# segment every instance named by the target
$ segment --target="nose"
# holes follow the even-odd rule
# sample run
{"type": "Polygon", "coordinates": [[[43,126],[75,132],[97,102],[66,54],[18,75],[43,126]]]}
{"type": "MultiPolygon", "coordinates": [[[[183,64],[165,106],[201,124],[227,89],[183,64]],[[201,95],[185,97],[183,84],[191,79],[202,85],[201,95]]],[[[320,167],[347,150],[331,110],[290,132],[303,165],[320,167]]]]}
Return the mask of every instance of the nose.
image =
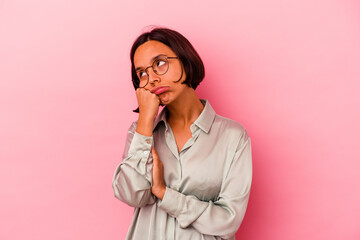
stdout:
{"type": "Polygon", "coordinates": [[[160,79],[158,75],[154,72],[153,68],[150,67],[148,70],[148,72],[149,82],[152,83],[156,81],[160,81],[160,79]]]}

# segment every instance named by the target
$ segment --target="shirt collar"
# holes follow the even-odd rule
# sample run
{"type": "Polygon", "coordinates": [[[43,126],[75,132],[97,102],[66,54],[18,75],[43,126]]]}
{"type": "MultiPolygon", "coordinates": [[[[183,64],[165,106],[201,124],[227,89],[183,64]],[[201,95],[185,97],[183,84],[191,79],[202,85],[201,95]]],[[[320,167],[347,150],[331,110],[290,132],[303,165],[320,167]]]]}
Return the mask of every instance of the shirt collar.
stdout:
{"type": "Polygon", "coordinates": [[[166,111],[166,107],[165,106],[162,110],[157,116],[154,121],[153,127],[153,131],[155,131],[155,129],[158,125],[160,122],[164,122],[164,123],[167,129],[166,111]]]}
{"type": "Polygon", "coordinates": [[[208,100],[202,99],[201,100],[202,104],[203,102],[204,108],[203,110],[197,119],[194,123],[197,126],[205,132],[208,133],[211,127],[214,120],[216,114],[214,110],[210,104],[208,100]]]}
{"type": "MultiPolygon", "coordinates": [[[[194,123],[194,125],[195,125],[205,132],[208,133],[211,127],[214,120],[216,114],[214,110],[210,104],[208,100],[202,99],[200,99],[200,100],[204,106],[204,109],[194,123]]],[[[168,128],[167,124],[166,115],[166,108],[165,106],[155,119],[153,127],[153,131],[155,131],[155,129],[160,122],[164,122],[166,129],[168,128]]]]}

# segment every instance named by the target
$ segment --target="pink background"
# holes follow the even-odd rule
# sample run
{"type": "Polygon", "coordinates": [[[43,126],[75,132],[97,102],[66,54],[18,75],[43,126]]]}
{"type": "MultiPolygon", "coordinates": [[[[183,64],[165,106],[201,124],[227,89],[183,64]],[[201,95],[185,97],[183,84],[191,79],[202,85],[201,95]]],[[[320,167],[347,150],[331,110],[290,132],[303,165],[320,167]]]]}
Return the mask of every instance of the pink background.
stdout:
{"type": "Polygon", "coordinates": [[[132,111],[137,105],[130,79],[129,50],[133,41],[147,25],[154,24],[173,28],[187,37],[198,51],[206,66],[206,78],[196,91],[200,97],[209,99],[218,114],[234,119],[244,125],[252,139],[254,175],[249,205],[245,218],[237,234],[237,239],[249,240],[360,239],[360,149],[359,142],[360,126],[360,3],[354,0],[312,0],[284,1],[280,0],[224,1],[158,1],[68,0],[58,1],[36,0],[0,0],[0,235],[0,239],[49,239],[53,240],[76,239],[124,239],[132,216],[132,209],[115,198],[112,191],[112,175],[121,158],[128,126],[138,117],[132,111]]]}

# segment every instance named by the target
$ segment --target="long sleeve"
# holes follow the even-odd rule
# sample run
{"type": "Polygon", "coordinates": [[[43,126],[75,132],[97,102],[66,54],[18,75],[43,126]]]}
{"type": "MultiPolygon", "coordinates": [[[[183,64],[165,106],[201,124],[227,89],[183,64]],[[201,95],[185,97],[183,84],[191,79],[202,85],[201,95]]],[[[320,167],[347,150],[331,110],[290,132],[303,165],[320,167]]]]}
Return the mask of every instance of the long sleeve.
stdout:
{"type": "Polygon", "coordinates": [[[176,219],[182,228],[188,228],[190,225],[202,234],[218,236],[224,239],[232,238],[238,229],[244,217],[249,198],[252,179],[252,168],[251,141],[246,132],[242,136],[237,146],[235,154],[223,179],[219,195],[216,201],[202,201],[191,195],[185,195],[177,191],[170,188],[166,188],[166,192],[162,201],[159,201],[158,206],[176,219]]]}
{"type": "Polygon", "coordinates": [[[136,121],[129,128],[125,147],[123,155],[123,160],[117,167],[113,176],[113,180],[112,184],[115,197],[133,207],[141,207],[155,202],[155,198],[152,194],[150,189],[152,182],[152,165],[151,148],[153,140],[153,137],[147,137],[136,132],[136,121]]]}

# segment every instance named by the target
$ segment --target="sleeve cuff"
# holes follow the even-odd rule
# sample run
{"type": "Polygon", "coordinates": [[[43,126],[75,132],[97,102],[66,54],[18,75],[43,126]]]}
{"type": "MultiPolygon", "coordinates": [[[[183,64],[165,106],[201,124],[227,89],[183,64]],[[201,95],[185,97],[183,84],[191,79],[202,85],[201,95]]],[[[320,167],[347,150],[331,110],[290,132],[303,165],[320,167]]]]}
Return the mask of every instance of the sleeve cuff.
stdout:
{"type": "Polygon", "coordinates": [[[135,132],[129,148],[128,154],[128,157],[124,160],[123,164],[130,166],[136,170],[136,171],[142,175],[146,176],[146,177],[151,183],[151,171],[147,172],[147,169],[151,169],[150,166],[146,166],[152,164],[151,149],[151,148],[153,141],[153,136],[149,137],[135,132]]]}
{"type": "Polygon", "coordinates": [[[184,201],[184,195],[170,188],[166,187],[166,190],[163,199],[158,201],[158,207],[159,207],[165,211],[171,216],[176,218],[180,213],[181,205],[184,201]]]}
{"type": "Polygon", "coordinates": [[[153,141],[153,136],[147,137],[149,136],[145,136],[136,132],[135,132],[129,149],[129,153],[128,155],[136,156],[137,155],[147,155],[147,157],[150,153],[151,148],[153,141]]]}
{"type": "Polygon", "coordinates": [[[201,201],[194,196],[187,196],[173,189],[166,187],[166,190],[163,199],[158,201],[158,207],[167,212],[171,216],[177,219],[181,228],[186,228],[202,214],[209,205],[209,202],[205,202],[201,201]]]}

